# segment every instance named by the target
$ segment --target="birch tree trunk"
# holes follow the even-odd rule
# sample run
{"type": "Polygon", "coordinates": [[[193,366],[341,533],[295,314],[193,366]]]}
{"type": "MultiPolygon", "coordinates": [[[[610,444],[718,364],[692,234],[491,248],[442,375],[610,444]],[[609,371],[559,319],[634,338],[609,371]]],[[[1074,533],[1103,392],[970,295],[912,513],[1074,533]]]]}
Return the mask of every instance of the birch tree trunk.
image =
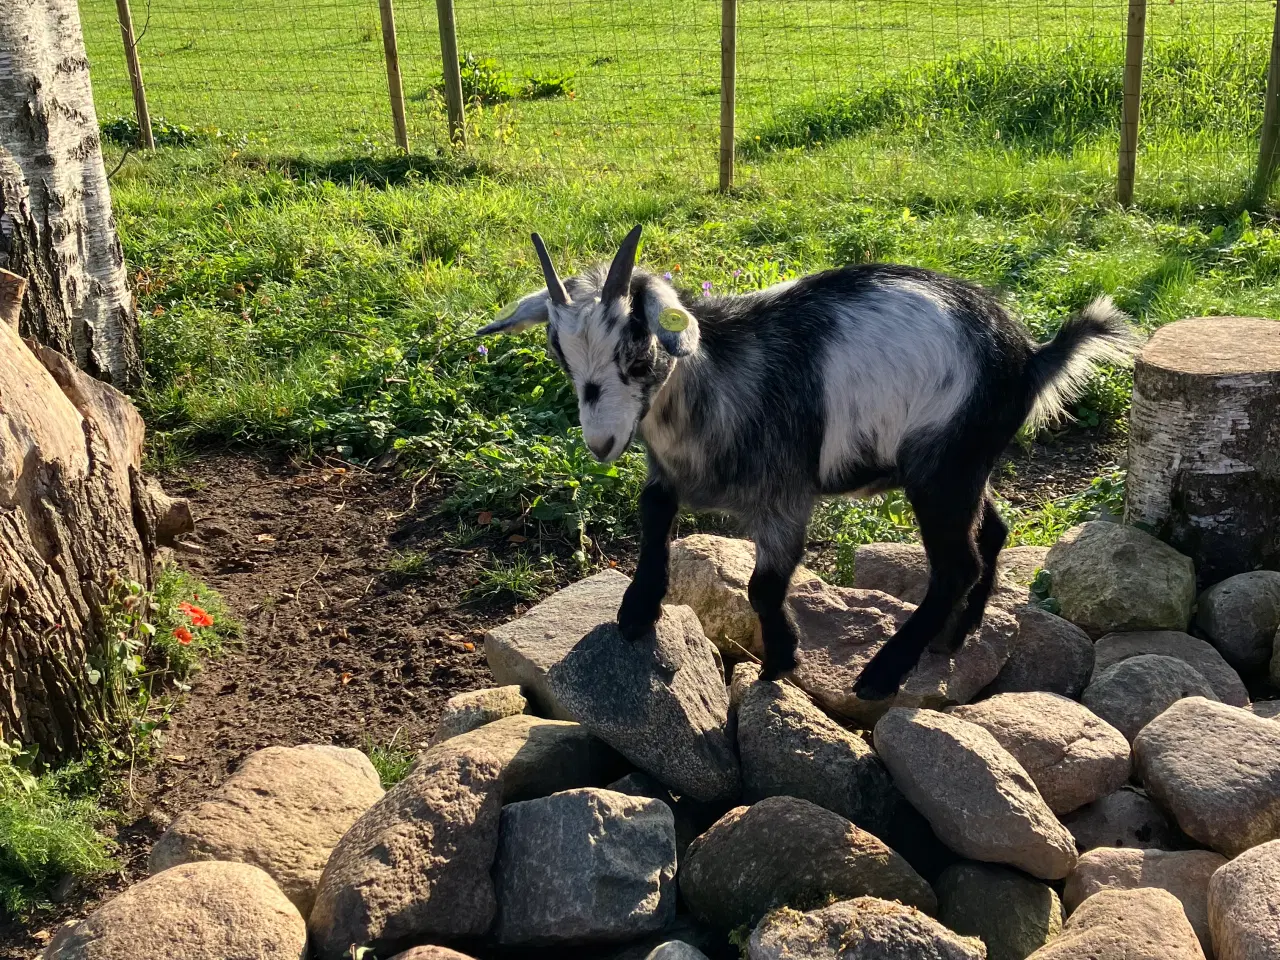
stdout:
{"type": "Polygon", "coordinates": [[[159,547],[193,526],[186,501],[173,500],[141,475],[144,429],[141,417],[121,392],[81,371],[55,350],[19,336],[17,326],[22,280],[0,270],[0,738],[39,744],[48,757],[77,752],[96,732],[103,718],[90,672],[90,659],[105,648],[108,587],[116,574],[150,586],[159,547]]]}
{"type": "Polygon", "coordinates": [[[1131,416],[1125,520],[1143,525],[1194,560],[1201,585],[1213,584],[1234,574],[1257,569],[1280,569],[1280,322],[1262,319],[1214,317],[1183,320],[1160,329],[1144,348],[1135,367],[1131,416]]]}
{"type": "Polygon", "coordinates": [[[73,359],[81,369],[124,390],[138,385],[142,372],[135,305],[127,288],[124,262],[113,219],[76,0],[0,0],[0,267],[25,277],[30,284],[20,320],[21,333],[73,359]]]}

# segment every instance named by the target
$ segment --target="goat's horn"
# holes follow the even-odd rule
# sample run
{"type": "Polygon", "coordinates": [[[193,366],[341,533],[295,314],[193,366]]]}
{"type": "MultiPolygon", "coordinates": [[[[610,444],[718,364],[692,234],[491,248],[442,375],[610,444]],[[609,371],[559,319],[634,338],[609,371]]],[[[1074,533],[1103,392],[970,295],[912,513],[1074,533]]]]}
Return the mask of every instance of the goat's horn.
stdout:
{"type": "Polygon", "coordinates": [[[625,237],[609,269],[601,294],[602,300],[607,301],[621,298],[628,290],[635,262],[642,227],[638,224],[625,237]]]}
{"type": "Polygon", "coordinates": [[[551,299],[556,304],[562,306],[569,304],[568,293],[556,272],[544,243],[539,234],[535,232],[530,234],[542,268],[551,299]]]}

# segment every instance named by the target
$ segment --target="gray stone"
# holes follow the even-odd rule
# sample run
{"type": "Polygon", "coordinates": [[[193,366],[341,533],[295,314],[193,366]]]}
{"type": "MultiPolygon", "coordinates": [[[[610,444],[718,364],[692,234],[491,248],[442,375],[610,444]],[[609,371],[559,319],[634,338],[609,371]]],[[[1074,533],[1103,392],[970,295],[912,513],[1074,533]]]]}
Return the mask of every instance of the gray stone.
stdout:
{"type": "Polygon", "coordinates": [[[1139,849],[1176,850],[1180,845],[1178,833],[1158,806],[1143,794],[1132,788],[1125,787],[1065,816],[1061,821],[1070,830],[1082,852],[1101,847],[1121,847],[1139,849]]]}
{"type": "Polygon", "coordinates": [[[468,732],[488,723],[511,716],[524,714],[528,703],[517,684],[458,694],[448,699],[430,745],[434,745],[455,736],[468,732]]]}
{"type": "Polygon", "coordinates": [[[886,769],[867,742],[834,723],[799,690],[784,683],[757,683],[746,692],[738,711],[738,743],[743,775],[744,801],[749,804],[771,796],[789,796],[808,800],[836,813],[877,836],[885,835],[900,797],[886,769]]]}
{"type": "Polygon", "coordinates": [[[1270,701],[1259,701],[1255,702],[1250,705],[1250,710],[1257,716],[1268,719],[1280,719],[1280,700],[1272,700],[1270,701]]]}
{"type": "Polygon", "coordinates": [[[939,899],[938,919],[947,927],[961,934],[981,939],[986,944],[988,960],[1023,960],[1033,952],[1052,940],[1061,932],[1063,920],[1062,905],[1052,887],[1006,867],[964,861],[946,869],[934,885],[939,899]]]}
{"type": "Polygon", "coordinates": [[[955,851],[970,859],[1010,864],[1044,880],[1066,877],[1077,860],[1074,840],[1048,808],[1029,776],[1010,754],[982,727],[949,715],[927,710],[894,708],[875,725],[874,745],[904,797],[926,817],[939,838],[955,851]]]}
{"type": "MultiPolygon", "coordinates": [[[[884,542],[863,545],[855,548],[853,588],[883,592],[917,606],[926,595],[929,578],[929,567],[923,546],[917,543],[884,542]]],[[[1002,550],[998,560],[998,575],[992,591],[991,604],[1001,607],[1012,607],[1027,603],[1029,596],[1028,588],[1036,572],[1042,566],[1047,547],[1015,547],[1002,550]]]]}
{"type": "Polygon", "coordinates": [[[1001,694],[981,702],[949,708],[948,713],[987,729],[1029,775],[1054,814],[1068,813],[1123,786],[1130,776],[1130,745],[1121,733],[1081,705],[1056,694],[1033,692],[1001,694]]]}
{"type": "Polygon", "coordinates": [[[471,957],[441,946],[419,946],[411,949],[392,958],[392,960],[472,960],[471,957]]]}
{"type": "Polygon", "coordinates": [[[729,710],[731,714],[735,713],[747,691],[758,681],[761,673],[760,665],[751,661],[743,661],[734,665],[731,672],[729,686],[729,710]]]}
{"type": "MultiPolygon", "coordinates": [[[[625,945],[612,949],[597,948],[592,951],[589,960],[647,960],[656,949],[674,941],[695,949],[706,955],[721,957],[725,955],[728,942],[724,934],[695,919],[687,912],[677,913],[676,919],[660,931],[631,941],[625,945]]],[[[689,960],[698,960],[695,956],[689,960]]]]}
{"type": "Polygon", "coordinates": [[[559,591],[515,620],[489,630],[484,638],[484,650],[490,670],[499,685],[520,685],[543,714],[562,720],[577,719],[556,700],[547,682],[547,672],[571,651],[587,633],[602,623],[614,620],[630,578],[615,570],[608,569],[559,591]]]}
{"type": "Polygon", "coordinates": [[[497,720],[451,739],[427,752],[429,756],[440,750],[464,748],[478,750],[499,760],[503,769],[503,802],[507,803],[536,798],[569,789],[606,785],[628,769],[626,761],[604,742],[593,736],[580,724],[564,721],[548,720],[526,715],[517,715],[497,720]]]}
{"type": "Polygon", "coordinates": [[[883,592],[913,605],[918,605],[923,599],[927,590],[929,578],[929,567],[923,546],[917,543],[900,543],[885,542],[861,545],[855,548],[853,588],[883,592]]]}
{"type": "Polygon", "coordinates": [[[800,663],[792,679],[826,711],[869,726],[891,706],[938,707],[967,702],[997,677],[1017,639],[1017,621],[1007,612],[990,607],[981,627],[954,656],[926,651],[894,697],[872,702],[853,695],[854,684],[866,664],[912,613],[914,606],[881,592],[830,586],[818,580],[792,589],[791,601],[800,629],[800,663]]]}
{"type": "Polygon", "coordinates": [[[1209,928],[1207,903],[1209,880],[1216,870],[1227,862],[1220,854],[1202,850],[1173,851],[1100,848],[1083,854],[1065,885],[1063,899],[1069,914],[1075,911],[1086,899],[1102,890],[1128,890],[1142,888],[1159,888],[1167,891],[1178,899],[1206,954],[1212,957],[1212,943],[1209,928]]]}
{"type": "Polygon", "coordinates": [[[1204,954],[1178,900],[1166,891],[1152,888],[1130,890],[1104,890],[1089,899],[1067,919],[1060,937],[1033,954],[1027,960],[1204,960],[1204,954]]]}
{"type": "Polygon", "coordinates": [[[647,955],[646,960],[707,960],[706,955],[695,947],[682,941],[675,940],[662,943],[656,947],[647,955]]]}
{"type": "Polygon", "coordinates": [[[41,955],[43,960],[271,960],[306,960],[307,934],[305,920],[268,874],[253,865],[235,862],[203,861],[178,865],[131,886],[96,910],[86,919],[59,932],[41,955]]]}
{"type": "Polygon", "coordinates": [[[635,643],[625,640],[614,623],[602,624],[584,637],[548,674],[548,683],[556,698],[594,734],[612,746],[634,764],[680,794],[705,802],[731,801],[739,795],[741,786],[737,758],[728,734],[728,694],[710,644],[689,607],[665,607],[654,631],[635,643]]]}
{"type": "Polygon", "coordinates": [[[756,922],[770,910],[781,905],[808,906],[828,898],[872,895],[907,903],[931,913],[936,909],[936,898],[928,885],[905,861],[876,838],[838,815],[804,800],[776,796],[729,812],[692,844],[681,869],[680,891],[693,916],[725,931],[756,922]]]}
{"type": "Polygon", "coordinates": [[[1142,654],[1118,662],[1096,675],[1082,695],[1083,704],[1117,729],[1131,742],[1145,726],[1179,700],[1189,697],[1202,697],[1217,700],[1216,694],[1206,678],[1183,660],[1155,654],[1142,654]]]}
{"type": "Polygon", "coordinates": [[[986,951],[980,940],[960,936],[936,921],[908,907],[871,897],[859,897],[805,913],[785,908],[768,915],[754,930],[748,942],[747,960],[986,960],[986,951]]]}
{"type": "Polygon", "coordinates": [[[1161,541],[1133,527],[1104,521],[1090,521],[1067,531],[1046,555],[1044,566],[1050,578],[1050,590],[1061,606],[1061,615],[1095,636],[1113,632],[1147,630],[1185,630],[1189,622],[1196,588],[1193,562],[1161,541]]]}
{"type": "Polygon", "coordinates": [[[677,860],[682,860],[689,844],[717,819],[716,813],[722,809],[687,798],[675,796],[669,789],[644,772],[633,772],[608,785],[606,789],[630,796],[658,800],[666,804],[672,810],[676,834],[677,860]]]}
{"type": "Polygon", "coordinates": [[[1094,669],[1094,643],[1083,630],[1066,620],[1035,606],[1025,604],[1009,609],[1018,621],[1018,632],[1009,657],[992,683],[983,692],[983,696],[1004,693],[1042,691],[1078,699],[1094,669]]]}
{"type": "Polygon", "coordinates": [[[370,945],[388,955],[429,938],[454,939],[479,936],[488,931],[497,907],[490,873],[497,847],[504,763],[486,751],[456,745],[459,737],[428,752],[409,773],[358,820],[338,842],[322,874],[309,924],[316,960],[349,960],[351,945],[370,945]]]}
{"type": "Polygon", "coordinates": [[[610,942],[630,939],[663,928],[674,918],[676,907],[676,858],[674,825],[670,809],[662,802],[597,789],[579,789],[506,806],[502,811],[501,836],[494,872],[499,905],[494,934],[500,945],[539,945],[610,942]]]}
{"type": "Polygon", "coordinates": [[[1246,673],[1264,670],[1272,658],[1274,638],[1280,626],[1280,571],[1260,570],[1238,574],[1205,590],[1197,600],[1196,625],[1231,665],[1246,673]]]}
{"type": "Polygon", "coordinates": [[[1171,657],[1186,662],[1206,679],[1221,702],[1236,706],[1248,706],[1249,698],[1246,688],[1236,672],[1210,644],[1179,631],[1146,631],[1130,633],[1114,633],[1101,637],[1095,646],[1095,661],[1094,674],[1099,675],[1113,665],[1136,656],[1150,654],[1171,657]]]}
{"type": "Polygon", "coordinates": [[[1005,548],[999,555],[998,567],[1003,578],[1009,582],[1025,588],[1030,587],[1039,571],[1043,568],[1050,548],[1046,546],[1018,546],[1005,548]]]}
{"type": "Polygon", "coordinates": [[[269,747],[251,754],[208,800],[180,813],[150,851],[150,870],[154,875],[182,863],[202,860],[248,862],[267,872],[305,917],[310,913],[320,875],[335,845],[356,820],[384,794],[376,771],[360,751],[348,750],[349,758],[331,752],[294,747],[269,747]]]}
{"type": "MultiPolygon", "coordinates": [[[[696,614],[706,635],[718,649],[729,656],[740,657],[746,650],[758,656],[764,652],[757,635],[758,620],[746,592],[755,564],[755,547],[751,541],[704,534],[697,534],[672,542],[669,569],[669,588],[666,601],[669,605],[688,605],[696,614]]],[[[791,583],[796,584],[818,578],[801,565],[794,573],[791,583]]]]}
{"type": "Polygon", "coordinates": [[[1232,858],[1248,848],[1280,837],[1280,725],[1246,711],[1197,697],[1180,701],[1149,724],[1134,741],[1136,768],[1152,799],[1171,812],[1182,831],[1198,842],[1232,858]]]}
{"type": "Polygon", "coordinates": [[[1276,960],[1280,955],[1280,839],[1256,846],[1237,857],[1214,874],[1209,884],[1208,917],[1219,960],[1276,960]]]}

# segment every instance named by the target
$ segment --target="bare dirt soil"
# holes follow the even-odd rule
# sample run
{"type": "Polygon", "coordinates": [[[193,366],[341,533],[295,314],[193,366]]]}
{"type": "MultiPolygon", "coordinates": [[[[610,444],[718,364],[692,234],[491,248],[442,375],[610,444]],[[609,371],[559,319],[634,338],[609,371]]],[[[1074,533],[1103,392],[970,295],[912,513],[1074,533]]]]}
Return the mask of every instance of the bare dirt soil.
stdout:
{"type": "MultiPolygon", "coordinates": [[[[576,577],[567,543],[536,540],[538,530],[506,527],[507,518],[482,516],[484,533],[467,543],[456,536],[457,519],[441,509],[445,490],[390,469],[370,470],[346,463],[311,463],[231,452],[210,452],[163,478],[169,493],[190,498],[199,523],[191,541],[201,552],[177,554],[179,562],[221,593],[243,630],[241,641],[195,676],[176,709],[154,761],[135,772],[125,789],[116,833],[122,869],[99,883],[63,892],[62,901],[24,921],[0,921],[0,958],[34,959],[59,923],[83,916],[106,898],[145,876],[150,846],[177,812],[207,797],[249,753],[264,746],[319,742],[355,747],[388,746],[416,751],[426,744],[447,697],[493,683],[483,656],[483,631],[524,611],[532,601],[507,594],[471,600],[483,563],[516,551],[557,554],[562,559],[538,586],[543,596],[576,577]]],[[[1054,445],[1009,452],[1013,472],[997,471],[996,487],[1014,504],[1034,503],[1077,491],[1123,455],[1123,441],[1069,434],[1054,445]]],[[[634,567],[634,543],[603,544],[601,558],[628,572],[634,567]]]]}

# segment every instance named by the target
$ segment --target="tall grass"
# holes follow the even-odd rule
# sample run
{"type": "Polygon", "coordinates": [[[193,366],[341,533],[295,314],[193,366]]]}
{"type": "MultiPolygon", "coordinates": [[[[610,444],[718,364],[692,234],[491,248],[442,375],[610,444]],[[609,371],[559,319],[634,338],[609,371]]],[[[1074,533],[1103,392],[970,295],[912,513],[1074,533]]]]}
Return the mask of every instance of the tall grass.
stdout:
{"type": "MultiPolygon", "coordinates": [[[[1086,34],[1061,46],[1010,47],[993,46],[943,58],[876,81],[865,91],[811,97],[784,109],[747,132],[739,147],[745,156],[754,158],[781,149],[818,146],[875,130],[918,141],[1001,141],[1020,150],[1070,152],[1089,138],[1117,131],[1123,92],[1123,49],[1119,40],[1086,34]]],[[[1266,52],[1252,47],[1212,48],[1191,38],[1182,37],[1154,47],[1143,70],[1143,121],[1159,137],[1215,131],[1226,138],[1253,136],[1262,119],[1266,52]]]]}

